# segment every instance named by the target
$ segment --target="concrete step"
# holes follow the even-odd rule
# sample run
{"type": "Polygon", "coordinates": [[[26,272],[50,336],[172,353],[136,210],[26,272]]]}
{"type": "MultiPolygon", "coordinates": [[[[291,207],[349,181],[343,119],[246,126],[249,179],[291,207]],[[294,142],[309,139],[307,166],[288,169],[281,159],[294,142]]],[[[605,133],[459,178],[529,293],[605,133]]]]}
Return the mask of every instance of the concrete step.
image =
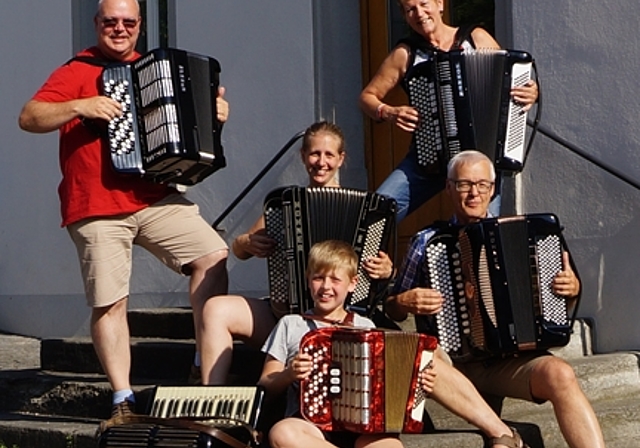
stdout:
{"type": "MultiPolygon", "coordinates": [[[[0,446],[24,448],[95,448],[97,444],[94,437],[100,420],[93,418],[70,417],[42,414],[3,412],[0,416],[0,446]]],[[[636,390],[614,397],[595,401],[593,405],[602,426],[608,448],[631,448],[640,447],[640,393],[636,390]]],[[[558,430],[553,413],[548,405],[536,406],[535,412],[529,412],[526,416],[527,423],[506,419],[509,424],[517,428],[531,448],[566,448],[567,446],[558,430]]],[[[406,448],[420,448],[428,446],[443,448],[475,447],[480,448],[484,446],[484,441],[479,432],[462,421],[457,426],[438,430],[434,433],[421,435],[402,435],[401,438],[406,448]]]]}
{"type": "MultiPolygon", "coordinates": [[[[17,337],[0,338],[0,410],[9,413],[0,417],[0,446],[35,447],[95,447],[97,442],[93,438],[98,422],[107,417],[110,407],[110,391],[102,373],[90,340],[86,338],[36,341],[17,337]],[[7,378],[3,369],[12,373],[7,378]],[[17,354],[8,346],[19,349],[17,354]]],[[[633,447],[639,428],[640,405],[638,359],[636,353],[620,353],[608,355],[583,356],[592,352],[589,322],[579,321],[570,345],[557,351],[558,355],[568,360],[574,367],[584,389],[598,415],[609,447],[633,447]]],[[[155,384],[185,384],[194,353],[192,314],[189,309],[141,310],[128,313],[132,335],[132,379],[140,407],[145,407],[145,398],[155,384]]],[[[532,448],[545,448],[565,447],[550,405],[535,405],[515,400],[505,400],[502,416],[518,428],[532,448]]],[[[401,436],[407,448],[427,446],[452,447],[483,447],[482,435],[464,422],[429,400],[429,412],[436,429],[436,434],[401,436]]],[[[232,376],[236,384],[255,384],[263,362],[263,356],[240,343],[235,346],[232,376]]]]}
{"type": "MultiPolygon", "coordinates": [[[[186,379],[195,354],[195,340],[172,340],[153,338],[131,338],[131,376],[137,378],[162,379],[186,379]]],[[[78,373],[103,373],[90,338],[86,337],[76,337],[61,339],[47,339],[42,341],[40,353],[41,368],[48,371],[78,373]]]]}
{"type": "MultiPolygon", "coordinates": [[[[172,381],[177,384],[186,383],[193,362],[195,350],[195,340],[189,340],[146,338],[131,338],[131,376],[134,381],[172,381]]],[[[102,370],[91,341],[88,337],[42,340],[40,346],[40,366],[44,371],[83,374],[103,374],[102,370]]],[[[250,348],[238,341],[234,346],[233,357],[229,380],[235,384],[255,384],[261,371],[264,360],[264,354],[250,348]]]]}
{"type": "Polygon", "coordinates": [[[144,338],[185,339],[195,339],[194,326],[192,312],[190,308],[147,308],[147,309],[128,310],[128,320],[131,337],[144,338]]]}
{"type": "MultiPolygon", "coordinates": [[[[11,357],[7,363],[0,362],[0,409],[4,412],[0,417],[0,442],[9,447],[87,448],[96,447],[95,432],[100,420],[108,416],[110,392],[103,375],[64,375],[40,371],[37,356],[39,341],[24,342],[21,338],[12,337],[5,345],[0,342],[0,356],[11,357]]],[[[609,392],[597,394],[593,405],[601,422],[609,448],[640,446],[633,443],[640,434],[640,395],[637,384],[628,385],[617,383],[604,387],[609,392]]],[[[532,448],[562,448],[566,446],[559,434],[553,413],[549,405],[513,405],[506,401],[503,416],[518,428],[532,448]],[[540,441],[540,435],[544,436],[544,445],[540,441]]],[[[454,418],[429,400],[429,410],[437,429],[435,434],[401,436],[407,448],[415,448],[427,446],[450,447],[483,447],[483,440],[480,434],[463,421],[454,418]]],[[[145,400],[153,385],[140,383],[135,386],[139,407],[146,408],[145,400]]],[[[590,362],[597,363],[601,360],[614,365],[615,355],[593,356],[590,362]]],[[[584,371],[604,369],[602,364],[591,368],[584,371]]],[[[624,366],[631,367],[632,363],[625,362],[624,366]]],[[[630,354],[621,354],[627,360],[630,354]]],[[[603,371],[604,376],[612,374],[603,371]]]]}

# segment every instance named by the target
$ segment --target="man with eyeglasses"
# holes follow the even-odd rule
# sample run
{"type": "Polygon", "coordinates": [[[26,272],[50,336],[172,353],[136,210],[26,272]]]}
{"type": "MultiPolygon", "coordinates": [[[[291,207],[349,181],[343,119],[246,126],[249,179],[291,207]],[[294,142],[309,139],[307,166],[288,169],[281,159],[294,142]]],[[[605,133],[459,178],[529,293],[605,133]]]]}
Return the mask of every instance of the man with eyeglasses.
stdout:
{"type": "MultiPolygon", "coordinates": [[[[226,243],[199,214],[197,205],[186,199],[170,186],[155,183],[136,177],[116,174],[111,165],[107,144],[100,136],[108,121],[122,114],[121,104],[99,93],[98,87],[104,63],[136,60],[140,55],[135,50],[141,23],[140,8],[137,0],[99,0],[94,22],[98,44],[81,52],[73,59],[53,72],[44,84],[24,107],[19,118],[19,126],[28,132],[43,133],[59,130],[60,164],[62,172],[59,194],[61,202],[62,226],[66,227],[77,249],[88,304],[92,309],[90,327],[94,347],[109,382],[114,392],[112,415],[126,415],[135,411],[135,398],[130,385],[130,338],[127,320],[127,307],[132,260],[132,245],[142,246],[179,274],[190,276],[189,297],[193,312],[197,339],[203,306],[207,298],[226,293],[228,282],[226,264],[228,249],[226,243]]],[[[224,91],[221,87],[217,101],[218,121],[225,122],[228,116],[228,104],[223,98],[224,91]]]]}
{"type": "MultiPolygon", "coordinates": [[[[600,427],[593,410],[578,383],[572,367],[563,360],[543,351],[480,362],[469,362],[455,365],[473,384],[480,392],[496,396],[518,398],[538,403],[550,401],[554,408],[559,426],[569,446],[573,448],[585,447],[600,448],[605,446],[600,427]]],[[[386,310],[393,319],[400,321],[406,319],[409,313],[415,314],[417,331],[433,334],[434,316],[442,308],[443,298],[437,290],[426,288],[426,274],[421,266],[426,266],[424,248],[436,232],[436,227],[430,227],[415,235],[396,279],[394,289],[386,302],[386,310]]],[[[488,208],[494,190],[495,170],[489,158],[480,152],[470,150],[461,152],[451,159],[447,169],[446,191],[454,210],[452,222],[463,225],[473,223],[489,217],[488,208]]],[[[568,255],[565,251],[562,270],[553,281],[554,292],[575,299],[580,293],[580,282],[571,268],[568,255]]],[[[437,349],[437,357],[445,363],[451,363],[450,357],[441,349],[437,349]]],[[[442,375],[438,375],[438,382],[443,381],[442,375]]],[[[450,388],[454,394],[457,388],[450,388]]]]}

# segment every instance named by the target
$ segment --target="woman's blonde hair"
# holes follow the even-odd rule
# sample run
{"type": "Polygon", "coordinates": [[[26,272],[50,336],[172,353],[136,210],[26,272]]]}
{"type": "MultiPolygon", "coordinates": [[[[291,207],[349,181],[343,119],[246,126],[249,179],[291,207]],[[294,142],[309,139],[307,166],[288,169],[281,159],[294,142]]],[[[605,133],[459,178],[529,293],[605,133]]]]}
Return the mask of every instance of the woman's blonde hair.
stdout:
{"type": "Polygon", "coordinates": [[[327,133],[334,136],[339,142],[338,152],[341,154],[345,152],[345,139],[342,130],[336,124],[325,121],[319,121],[308,127],[305,131],[300,151],[303,153],[310,149],[311,143],[311,138],[322,133],[327,133]]]}

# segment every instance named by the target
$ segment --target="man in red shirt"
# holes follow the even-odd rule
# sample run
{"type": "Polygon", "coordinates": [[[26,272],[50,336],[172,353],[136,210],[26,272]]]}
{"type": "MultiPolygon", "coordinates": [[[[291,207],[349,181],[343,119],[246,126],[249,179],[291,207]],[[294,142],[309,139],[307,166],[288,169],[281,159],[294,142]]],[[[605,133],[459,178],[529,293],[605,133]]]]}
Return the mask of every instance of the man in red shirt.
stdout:
{"type": "MultiPolygon", "coordinates": [[[[224,241],[199,214],[198,207],[167,185],[158,184],[136,177],[117,174],[112,168],[107,143],[84,121],[89,120],[102,125],[123,113],[119,103],[99,93],[98,88],[102,68],[79,60],[73,60],[54,71],[45,83],[24,107],[19,118],[20,127],[28,132],[43,133],[59,130],[60,163],[62,174],[59,192],[61,202],[62,226],[66,227],[77,248],[88,304],[92,307],[91,332],[94,347],[114,393],[112,414],[133,413],[135,402],[129,379],[131,365],[127,316],[132,245],[137,244],[147,249],[176,272],[190,276],[189,290],[197,338],[200,328],[202,307],[208,297],[226,293],[228,283],[226,265],[228,249],[224,241]]],[[[105,61],[132,61],[140,56],[135,50],[142,20],[138,0],[100,0],[94,21],[98,44],[77,54],[105,61]]],[[[222,97],[225,91],[221,87],[217,101],[218,121],[225,122],[228,116],[228,104],[222,97]]]]}

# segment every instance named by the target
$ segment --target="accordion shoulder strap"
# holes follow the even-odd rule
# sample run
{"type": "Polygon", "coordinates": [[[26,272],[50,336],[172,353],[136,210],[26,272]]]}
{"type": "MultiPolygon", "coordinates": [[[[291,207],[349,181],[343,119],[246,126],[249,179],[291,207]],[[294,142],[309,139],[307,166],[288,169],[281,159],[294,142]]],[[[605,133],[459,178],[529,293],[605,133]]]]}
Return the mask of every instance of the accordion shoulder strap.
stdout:
{"type": "MultiPolygon", "coordinates": [[[[439,49],[435,47],[432,43],[414,31],[411,31],[408,36],[400,39],[395,45],[404,44],[413,49],[417,48],[424,51],[438,51],[439,49]]],[[[474,48],[476,48],[475,42],[473,41],[472,34],[473,30],[480,26],[477,24],[465,24],[467,25],[462,25],[457,29],[451,49],[459,49],[465,40],[469,41],[474,48]]],[[[412,60],[410,64],[414,64],[412,60]]]]}
{"type": "MultiPolygon", "coordinates": [[[[98,432],[103,433],[110,428],[121,425],[134,424],[145,424],[165,426],[196,431],[208,434],[213,437],[234,448],[246,448],[250,446],[243,443],[236,438],[221,430],[196,419],[186,418],[163,418],[144,415],[130,415],[126,416],[118,416],[102,422],[98,432]]],[[[243,422],[237,422],[248,430],[256,442],[258,441],[258,433],[254,428],[243,422]]]]}
{"type": "Polygon", "coordinates": [[[354,325],[355,314],[352,312],[348,312],[344,320],[340,322],[335,321],[311,314],[303,314],[302,317],[306,319],[317,321],[329,324],[333,326],[342,327],[353,327],[354,325]]]}
{"type": "Polygon", "coordinates": [[[471,44],[473,48],[476,48],[476,45],[471,35],[474,29],[479,26],[476,24],[467,24],[465,25],[461,25],[456,32],[454,42],[451,49],[457,49],[461,47],[462,43],[466,40],[471,44]]]}
{"type": "Polygon", "coordinates": [[[110,61],[96,57],[88,56],[75,56],[67,61],[62,65],[67,65],[73,62],[80,62],[95,66],[104,67],[111,63],[110,61]]]}

